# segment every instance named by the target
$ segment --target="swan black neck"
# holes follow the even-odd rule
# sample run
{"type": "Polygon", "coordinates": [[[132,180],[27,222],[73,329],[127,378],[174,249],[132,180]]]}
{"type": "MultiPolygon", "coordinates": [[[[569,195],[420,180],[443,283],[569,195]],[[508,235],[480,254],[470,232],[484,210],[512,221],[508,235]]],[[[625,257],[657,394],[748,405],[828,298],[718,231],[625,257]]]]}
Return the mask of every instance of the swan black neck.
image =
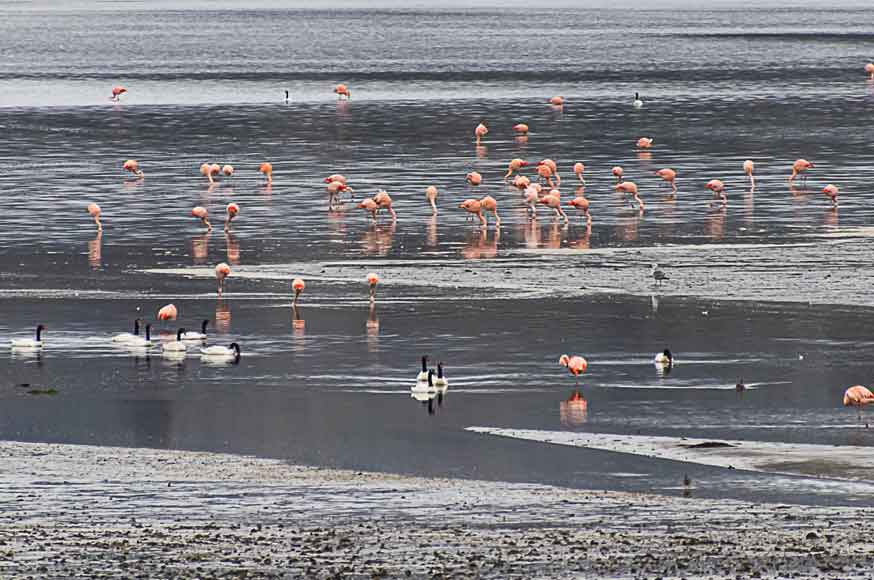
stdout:
{"type": "Polygon", "coordinates": [[[635,100],[639,100],[639,94],[637,91],[635,94],[635,100]]]}
{"type": "Polygon", "coordinates": [[[134,330],[133,335],[138,336],[140,332],[140,319],[135,319],[134,324],[134,330]]]}
{"type": "Polygon", "coordinates": [[[434,386],[433,382],[434,370],[429,368],[428,373],[428,384],[429,388],[434,386]]]}
{"type": "Polygon", "coordinates": [[[203,320],[201,328],[202,328],[202,334],[206,335],[206,332],[209,321],[209,320],[204,319],[206,320],[203,320]]]}
{"type": "Polygon", "coordinates": [[[145,338],[148,342],[150,339],[150,334],[151,324],[147,324],[145,328],[145,338]]]}
{"type": "Polygon", "coordinates": [[[672,358],[673,359],[671,351],[669,349],[665,349],[663,352],[664,356],[667,357],[668,361],[671,362],[672,362],[672,358]]]}
{"type": "Polygon", "coordinates": [[[442,362],[439,362],[437,368],[437,377],[441,379],[443,378],[443,366],[442,362]]]}
{"type": "Polygon", "coordinates": [[[44,331],[44,325],[41,324],[37,326],[36,331],[36,341],[39,342],[41,341],[41,333],[43,329],[44,331]]]}
{"type": "Polygon", "coordinates": [[[423,356],[421,360],[422,366],[422,372],[426,372],[428,371],[427,366],[427,356],[423,356]]]}
{"type": "Polygon", "coordinates": [[[177,332],[177,342],[182,340],[182,336],[186,331],[186,329],[184,328],[179,328],[177,332]]]}

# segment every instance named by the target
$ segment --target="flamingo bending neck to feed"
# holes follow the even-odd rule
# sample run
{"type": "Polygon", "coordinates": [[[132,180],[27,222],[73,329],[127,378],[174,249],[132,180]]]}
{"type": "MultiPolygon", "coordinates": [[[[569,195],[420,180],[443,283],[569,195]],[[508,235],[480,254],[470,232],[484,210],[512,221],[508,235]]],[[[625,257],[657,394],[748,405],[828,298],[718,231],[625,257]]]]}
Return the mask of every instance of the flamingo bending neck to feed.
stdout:
{"type": "Polygon", "coordinates": [[[862,407],[874,403],[874,393],[865,387],[860,385],[856,385],[848,388],[845,392],[843,398],[843,406],[855,406],[858,411],[858,418],[861,423],[861,417],[862,407]]]}
{"type": "Polygon", "coordinates": [[[751,190],[755,190],[755,180],[753,172],[754,172],[754,162],[751,160],[746,160],[743,164],[744,173],[749,177],[750,182],[751,190]]]}
{"type": "Polygon", "coordinates": [[[795,178],[800,175],[802,179],[802,183],[806,183],[806,173],[809,169],[814,167],[814,164],[804,159],[798,159],[793,163],[792,170],[789,180],[790,183],[794,182],[795,178]]]}
{"type": "Polygon", "coordinates": [[[587,370],[588,365],[586,359],[580,356],[568,356],[567,354],[563,354],[559,360],[559,364],[567,368],[569,373],[575,376],[577,386],[579,386],[579,376],[587,370]]]}

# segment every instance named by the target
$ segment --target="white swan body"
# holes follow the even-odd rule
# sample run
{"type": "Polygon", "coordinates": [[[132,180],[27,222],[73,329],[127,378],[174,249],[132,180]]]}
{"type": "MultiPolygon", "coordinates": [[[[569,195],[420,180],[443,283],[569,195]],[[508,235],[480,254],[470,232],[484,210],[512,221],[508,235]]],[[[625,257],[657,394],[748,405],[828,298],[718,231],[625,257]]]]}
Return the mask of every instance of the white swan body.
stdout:
{"type": "Polygon", "coordinates": [[[126,332],[117,334],[112,337],[111,341],[118,343],[127,343],[138,338],[139,336],[140,322],[142,321],[139,319],[134,320],[134,332],[132,333],[126,332]]]}
{"type": "Polygon", "coordinates": [[[139,336],[135,336],[131,339],[123,343],[125,346],[140,347],[149,347],[153,344],[151,340],[150,332],[151,326],[149,323],[145,328],[145,337],[139,336]]]}
{"type": "Polygon", "coordinates": [[[213,346],[206,348],[200,350],[201,356],[206,358],[219,359],[239,359],[240,355],[240,349],[238,343],[232,343],[228,347],[220,346],[213,346]]]}
{"type": "Polygon", "coordinates": [[[201,341],[207,339],[206,329],[209,321],[205,319],[202,323],[202,328],[201,332],[191,331],[184,332],[181,337],[181,340],[192,341],[201,341]]]}
{"type": "Polygon", "coordinates": [[[187,345],[181,340],[185,332],[185,328],[180,328],[177,332],[176,340],[165,343],[162,346],[162,351],[166,353],[183,353],[187,351],[187,345]]]}
{"type": "Polygon", "coordinates": [[[42,331],[45,327],[41,324],[36,327],[36,335],[35,339],[28,338],[26,339],[12,339],[11,344],[12,348],[32,349],[43,348],[43,342],[41,336],[42,331]]]}
{"type": "Polygon", "coordinates": [[[428,357],[423,355],[422,359],[422,370],[418,374],[416,378],[417,382],[424,382],[428,381],[428,374],[427,363],[428,357]]]}

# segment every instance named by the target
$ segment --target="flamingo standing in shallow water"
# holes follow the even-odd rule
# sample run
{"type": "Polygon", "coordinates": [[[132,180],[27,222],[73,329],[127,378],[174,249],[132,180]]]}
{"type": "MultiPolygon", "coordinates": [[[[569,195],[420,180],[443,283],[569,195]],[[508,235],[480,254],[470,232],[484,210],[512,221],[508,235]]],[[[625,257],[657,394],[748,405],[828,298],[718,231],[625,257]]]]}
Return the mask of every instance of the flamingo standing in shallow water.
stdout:
{"type": "Polygon", "coordinates": [[[130,159],[132,160],[126,160],[123,165],[123,169],[129,172],[134,175],[138,178],[144,177],[144,173],[139,169],[138,161],[130,159]]]}
{"type": "Polygon", "coordinates": [[[513,131],[518,135],[527,135],[529,131],[528,125],[524,123],[520,123],[513,126],[513,131]]]}
{"type": "Polygon", "coordinates": [[[727,197],[725,191],[725,186],[722,180],[714,179],[706,183],[705,188],[710,190],[722,201],[722,205],[725,206],[727,205],[727,197]]]}
{"type": "Polygon", "coordinates": [[[746,160],[743,164],[744,173],[749,177],[750,181],[751,190],[755,190],[755,180],[753,172],[754,172],[754,162],[751,160],[746,160]]]}
{"type": "Polygon", "coordinates": [[[261,164],[259,168],[259,172],[265,175],[267,179],[267,184],[272,184],[272,171],[273,173],[272,163],[266,162],[261,164]]]}
{"type": "Polygon", "coordinates": [[[653,142],[653,138],[642,137],[637,140],[637,147],[640,149],[647,149],[651,148],[653,142]]]}
{"type": "Polygon", "coordinates": [[[97,227],[98,233],[102,231],[102,225],[100,221],[101,209],[96,203],[92,203],[87,206],[87,210],[89,214],[94,220],[97,227]]]}
{"type": "Polygon", "coordinates": [[[573,170],[578,178],[579,182],[583,185],[585,185],[585,181],[583,175],[585,168],[584,164],[580,162],[574,163],[573,170]]]}
{"type": "Polygon", "coordinates": [[[541,189],[535,186],[539,184],[531,184],[524,190],[524,199],[531,218],[536,219],[537,215],[537,210],[536,205],[539,200],[541,189]]]}
{"type": "Polygon", "coordinates": [[[518,172],[521,168],[526,166],[529,164],[525,160],[517,158],[510,160],[508,166],[508,170],[504,177],[505,181],[511,177],[514,172],[518,172]]]}
{"type": "Polygon", "coordinates": [[[579,386],[579,376],[587,370],[588,365],[586,359],[580,356],[568,356],[567,354],[563,354],[559,360],[559,364],[567,368],[570,374],[575,375],[577,386],[579,386]]]}
{"type": "Polygon", "coordinates": [[[322,181],[327,184],[337,181],[347,185],[347,178],[341,174],[334,174],[329,176],[322,181]]]}
{"type": "Polygon", "coordinates": [[[476,146],[478,146],[481,144],[481,140],[489,131],[486,125],[482,122],[477,125],[475,129],[476,146]]]}
{"type": "Polygon", "coordinates": [[[375,302],[377,285],[379,281],[379,276],[375,273],[369,273],[367,276],[367,281],[369,285],[369,297],[371,303],[375,302]]]}
{"type": "Polygon", "coordinates": [[[208,219],[208,212],[205,207],[199,206],[195,206],[191,211],[191,215],[196,218],[200,219],[202,224],[207,227],[207,231],[211,231],[212,227],[208,219]]]}
{"type": "Polygon", "coordinates": [[[548,166],[550,169],[552,174],[556,179],[556,186],[560,186],[561,180],[557,170],[557,165],[555,161],[547,158],[548,159],[544,159],[537,164],[539,166],[548,166]]]}
{"type": "Polygon", "coordinates": [[[645,211],[645,205],[639,194],[637,184],[631,181],[624,181],[615,185],[614,189],[619,192],[630,195],[637,201],[641,212],[645,211]]]}
{"type": "Polygon", "coordinates": [[[238,204],[232,202],[227,205],[226,210],[227,216],[224,228],[225,233],[229,231],[231,221],[239,214],[240,208],[238,204]]]}
{"type": "Polygon", "coordinates": [[[371,213],[371,216],[374,221],[377,219],[377,212],[379,208],[378,204],[374,200],[370,198],[366,198],[358,204],[358,208],[360,208],[371,213]]]}
{"type": "Polygon", "coordinates": [[[227,276],[231,274],[231,270],[230,266],[226,263],[222,262],[217,265],[215,269],[215,274],[218,284],[217,293],[220,297],[223,293],[224,281],[227,276]]]}
{"type": "Polygon", "coordinates": [[[672,188],[672,192],[675,194],[677,193],[677,189],[675,181],[676,177],[676,171],[668,168],[664,168],[655,173],[656,175],[662,178],[666,182],[670,184],[672,188]]]}
{"type": "Polygon", "coordinates": [[[621,182],[624,174],[624,169],[620,166],[614,166],[611,170],[612,175],[616,178],[617,183],[621,182]]]}
{"type": "Polygon", "coordinates": [[[586,217],[587,222],[591,222],[591,216],[589,212],[589,201],[580,191],[577,196],[568,202],[568,206],[574,207],[581,211],[584,217],[586,217]]]}
{"type": "Polygon", "coordinates": [[[551,208],[555,211],[556,217],[559,217],[567,223],[569,219],[567,215],[561,207],[560,192],[556,189],[552,189],[549,193],[539,199],[538,202],[551,208]]]}
{"type": "Polygon", "coordinates": [[[870,80],[874,81],[874,63],[867,63],[865,66],[865,70],[868,75],[870,80]]]}
{"type": "Polygon", "coordinates": [[[482,206],[480,201],[475,199],[465,199],[459,206],[459,208],[463,209],[470,213],[475,215],[479,218],[481,225],[485,227],[487,223],[486,219],[482,212],[482,206]]]}
{"type": "Polygon", "coordinates": [[[157,319],[163,321],[169,321],[176,320],[178,315],[178,311],[177,307],[173,304],[168,304],[159,309],[157,315],[157,319]]]}
{"type": "Polygon", "coordinates": [[[512,185],[520,189],[524,189],[528,187],[531,183],[529,178],[523,175],[516,175],[512,183],[512,185]]]}
{"type": "Polygon", "coordinates": [[[806,183],[806,174],[807,170],[814,167],[814,164],[804,159],[798,159],[793,163],[792,170],[789,180],[790,183],[794,182],[795,178],[800,174],[802,178],[802,183],[806,183]]]}
{"type": "Polygon", "coordinates": [[[122,94],[127,92],[126,88],[122,86],[114,86],[111,91],[112,97],[111,95],[110,100],[115,101],[119,101],[122,94]]]}
{"type": "Polygon", "coordinates": [[[822,191],[825,195],[829,197],[833,207],[837,207],[838,203],[837,199],[839,191],[838,187],[832,184],[828,184],[828,185],[824,187],[822,191]]]}
{"type": "Polygon", "coordinates": [[[292,286],[294,293],[293,303],[296,307],[299,297],[305,288],[305,283],[301,278],[297,278],[292,281],[292,286]]]}
{"type": "Polygon", "coordinates": [[[474,170],[466,175],[466,181],[470,184],[476,186],[480,185],[482,181],[482,175],[474,170]]]}
{"type": "Polygon", "coordinates": [[[392,206],[392,198],[383,190],[378,190],[376,194],[373,198],[373,200],[377,205],[381,209],[387,209],[391,216],[393,220],[397,219],[396,213],[392,206]]]}
{"type": "Polygon", "coordinates": [[[232,176],[234,172],[234,168],[230,164],[226,164],[221,168],[222,174],[226,177],[232,177],[232,176]]]}
{"type": "Polygon", "coordinates": [[[501,221],[498,215],[497,210],[497,202],[493,197],[489,196],[484,196],[480,201],[481,206],[482,210],[488,211],[492,212],[495,218],[495,223],[496,227],[500,227],[501,221]]]}
{"type": "Polygon", "coordinates": [[[437,214],[436,200],[438,195],[438,191],[436,187],[432,185],[426,188],[426,197],[432,209],[432,214],[435,215],[437,214]]]}
{"type": "Polygon", "coordinates": [[[333,92],[338,95],[338,100],[345,96],[347,100],[351,98],[351,90],[344,84],[339,84],[334,87],[333,92]]]}
{"type": "Polygon", "coordinates": [[[843,406],[853,406],[857,407],[859,420],[861,421],[861,413],[862,407],[874,403],[874,393],[865,387],[860,385],[856,385],[848,388],[845,392],[843,398],[843,406]]]}
{"type": "Polygon", "coordinates": [[[561,96],[554,96],[549,99],[549,103],[554,106],[557,107],[562,107],[564,103],[564,98],[561,96]]]}
{"type": "Polygon", "coordinates": [[[330,196],[329,201],[329,210],[333,211],[339,200],[338,197],[340,192],[349,192],[354,198],[354,190],[344,182],[338,181],[332,181],[325,187],[330,196]]]}

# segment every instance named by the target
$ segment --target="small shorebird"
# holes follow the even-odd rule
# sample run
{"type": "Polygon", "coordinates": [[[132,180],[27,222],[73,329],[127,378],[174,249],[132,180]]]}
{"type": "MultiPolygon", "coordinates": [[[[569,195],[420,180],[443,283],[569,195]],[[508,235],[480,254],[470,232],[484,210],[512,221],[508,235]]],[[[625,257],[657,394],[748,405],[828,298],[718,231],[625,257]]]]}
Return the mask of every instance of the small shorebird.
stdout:
{"type": "Polygon", "coordinates": [[[651,275],[655,281],[658,286],[661,282],[669,279],[665,272],[658,268],[658,264],[654,263],[653,262],[652,267],[651,275]]]}

